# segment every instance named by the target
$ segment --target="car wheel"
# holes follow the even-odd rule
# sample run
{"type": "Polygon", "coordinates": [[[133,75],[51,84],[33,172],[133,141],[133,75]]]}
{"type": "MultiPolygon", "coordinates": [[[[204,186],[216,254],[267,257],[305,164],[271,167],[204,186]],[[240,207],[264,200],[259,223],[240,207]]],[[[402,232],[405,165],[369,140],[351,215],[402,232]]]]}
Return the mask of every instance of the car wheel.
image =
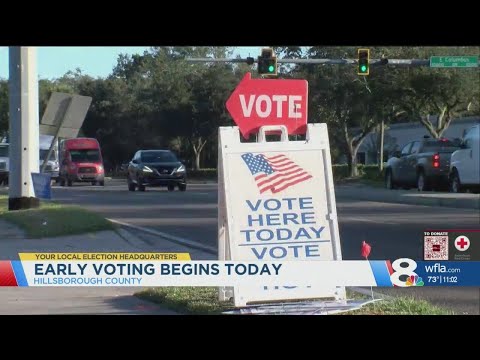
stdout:
{"type": "Polygon", "coordinates": [[[128,190],[130,191],[134,191],[136,190],[136,186],[131,180],[129,174],[127,177],[128,190]]]}
{"type": "Polygon", "coordinates": [[[421,192],[424,191],[429,191],[429,188],[427,184],[426,178],[423,171],[420,171],[417,175],[417,190],[421,192]]]}
{"type": "Polygon", "coordinates": [[[392,172],[391,170],[387,170],[385,177],[385,185],[387,189],[394,189],[395,187],[394,181],[393,179],[392,172]]]}
{"type": "Polygon", "coordinates": [[[463,190],[459,177],[458,173],[455,169],[454,171],[451,178],[451,180],[450,191],[454,193],[459,193],[463,192],[463,190]]]}
{"type": "Polygon", "coordinates": [[[186,191],[187,185],[185,184],[181,184],[179,185],[178,186],[179,190],[182,191],[186,191]]]}
{"type": "Polygon", "coordinates": [[[175,190],[175,186],[173,185],[168,185],[167,188],[169,192],[174,191],[175,190]]]}
{"type": "Polygon", "coordinates": [[[137,177],[137,186],[139,191],[144,192],[146,189],[145,185],[143,185],[143,182],[141,178],[137,177]]]}

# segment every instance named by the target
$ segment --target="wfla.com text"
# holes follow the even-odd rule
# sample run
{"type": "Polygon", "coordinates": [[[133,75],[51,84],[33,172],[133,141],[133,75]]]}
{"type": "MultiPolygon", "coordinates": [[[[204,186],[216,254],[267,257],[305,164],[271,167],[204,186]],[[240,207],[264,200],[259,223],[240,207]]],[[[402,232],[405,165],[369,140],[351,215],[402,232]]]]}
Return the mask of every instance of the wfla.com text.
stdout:
{"type": "Polygon", "coordinates": [[[457,268],[448,268],[440,263],[436,263],[432,265],[425,265],[425,271],[428,273],[460,273],[461,269],[457,268]]]}

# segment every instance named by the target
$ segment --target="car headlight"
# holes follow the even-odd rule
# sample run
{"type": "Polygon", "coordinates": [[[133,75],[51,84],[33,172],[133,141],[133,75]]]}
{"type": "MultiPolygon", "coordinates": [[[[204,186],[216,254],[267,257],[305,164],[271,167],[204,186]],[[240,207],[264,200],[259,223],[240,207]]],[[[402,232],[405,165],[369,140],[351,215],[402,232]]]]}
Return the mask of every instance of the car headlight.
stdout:
{"type": "Polygon", "coordinates": [[[178,173],[183,172],[187,171],[186,170],[184,165],[182,165],[180,166],[176,169],[177,174],[178,173]]]}
{"type": "Polygon", "coordinates": [[[154,171],[147,166],[143,166],[142,170],[143,172],[147,172],[150,173],[154,171]]]}

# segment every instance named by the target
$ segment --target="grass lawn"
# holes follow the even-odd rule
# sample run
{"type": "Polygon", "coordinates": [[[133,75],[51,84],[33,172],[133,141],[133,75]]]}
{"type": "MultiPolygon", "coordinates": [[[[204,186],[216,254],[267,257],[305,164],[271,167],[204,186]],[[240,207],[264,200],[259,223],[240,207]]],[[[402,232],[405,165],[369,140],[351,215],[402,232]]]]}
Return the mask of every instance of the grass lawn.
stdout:
{"type": "Polygon", "coordinates": [[[223,303],[218,301],[218,287],[161,287],[159,288],[151,288],[134,294],[139,298],[160,304],[181,314],[220,314],[221,312],[233,309],[233,303],[223,303]]]}
{"type": "Polygon", "coordinates": [[[349,313],[353,315],[454,315],[454,312],[431,304],[424,300],[415,299],[410,297],[394,297],[396,298],[381,301],[366,305],[360,309],[349,313]]]}
{"type": "MultiPolygon", "coordinates": [[[[139,298],[160,304],[181,314],[219,314],[233,308],[233,303],[222,303],[218,301],[218,288],[214,287],[162,287],[160,288],[151,288],[135,294],[139,298]]],[[[432,305],[426,301],[405,297],[399,297],[391,300],[385,300],[373,303],[365,306],[359,310],[343,314],[358,315],[451,315],[453,312],[432,305]]],[[[347,292],[349,298],[354,298],[365,299],[370,297],[360,294],[351,292],[347,292]]]]}
{"type": "Polygon", "coordinates": [[[66,206],[42,200],[40,208],[14,211],[8,211],[8,196],[0,195],[0,219],[14,224],[25,231],[26,235],[31,238],[54,237],[58,236],[79,234],[98,231],[115,229],[115,225],[104,218],[97,214],[81,208],[72,206],[66,206]]]}

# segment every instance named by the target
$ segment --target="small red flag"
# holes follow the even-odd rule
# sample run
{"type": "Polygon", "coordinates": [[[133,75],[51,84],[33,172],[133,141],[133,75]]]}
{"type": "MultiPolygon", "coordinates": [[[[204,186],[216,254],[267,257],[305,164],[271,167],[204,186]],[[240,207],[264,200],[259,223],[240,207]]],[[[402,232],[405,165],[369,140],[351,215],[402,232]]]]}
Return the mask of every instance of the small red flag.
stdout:
{"type": "Polygon", "coordinates": [[[371,246],[367,243],[364,241],[362,242],[361,255],[367,259],[371,251],[371,246]]]}

